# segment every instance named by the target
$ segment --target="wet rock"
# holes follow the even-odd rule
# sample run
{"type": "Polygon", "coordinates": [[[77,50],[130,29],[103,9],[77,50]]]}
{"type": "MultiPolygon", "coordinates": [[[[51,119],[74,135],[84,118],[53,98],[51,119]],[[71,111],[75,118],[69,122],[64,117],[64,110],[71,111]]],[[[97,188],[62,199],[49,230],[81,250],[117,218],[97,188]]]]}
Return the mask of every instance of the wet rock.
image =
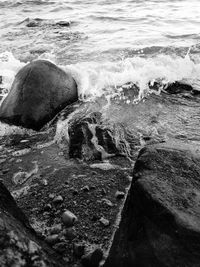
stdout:
{"type": "Polygon", "coordinates": [[[80,158],[86,160],[90,160],[106,158],[120,153],[119,152],[113,139],[109,128],[102,125],[101,120],[101,113],[95,112],[91,114],[86,118],[75,121],[70,125],[69,130],[69,156],[73,158],[80,158]]]}
{"type": "Polygon", "coordinates": [[[59,204],[63,202],[63,198],[60,194],[59,196],[56,196],[53,200],[54,205],[55,204],[59,204]]]}
{"type": "Polygon", "coordinates": [[[71,75],[65,72],[52,63],[44,60],[37,60],[28,64],[19,71],[16,76],[8,95],[7,96],[0,107],[0,120],[11,124],[18,125],[36,130],[40,129],[48,122],[62,109],[67,105],[77,100],[78,98],[77,91],[77,87],[75,82],[71,75]]]}
{"type": "Polygon", "coordinates": [[[121,191],[117,191],[115,194],[115,196],[117,199],[121,199],[124,198],[125,194],[125,193],[121,191]]]}
{"type": "Polygon", "coordinates": [[[81,258],[81,263],[82,261],[83,266],[88,267],[98,267],[101,260],[102,260],[103,256],[103,251],[99,248],[98,248],[93,251],[85,255],[81,258]]]}
{"type": "Polygon", "coordinates": [[[143,148],[140,152],[134,168],[132,184],[121,216],[121,221],[118,229],[115,234],[113,242],[104,267],[110,267],[114,266],[118,267],[129,266],[153,267],[157,266],[174,267],[180,266],[195,267],[199,265],[200,259],[200,212],[199,208],[200,184],[200,148],[196,145],[188,145],[181,143],[172,142],[143,148]]]}
{"type": "Polygon", "coordinates": [[[100,221],[100,223],[106,227],[110,225],[110,224],[109,220],[108,220],[103,217],[101,217],[99,221],[100,221]]]}
{"type": "Polygon", "coordinates": [[[62,221],[66,227],[70,227],[74,225],[77,221],[78,220],[76,216],[71,212],[69,210],[65,210],[67,211],[63,212],[62,217],[62,221]]]}
{"type": "Polygon", "coordinates": [[[62,27],[69,27],[70,26],[70,22],[68,21],[59,21],[55,24],[62,27]]]}
{"type": "Polygon", "coordinates": [[[193,90],[193,87],[191,85],[182,83],[177,81],[175,82],[174,82],[168,85],[165,89],[165,91],[169,92],[167,93],[173,94],[184,93],[185,91],[190,92],[194,91],[193,90]]]}

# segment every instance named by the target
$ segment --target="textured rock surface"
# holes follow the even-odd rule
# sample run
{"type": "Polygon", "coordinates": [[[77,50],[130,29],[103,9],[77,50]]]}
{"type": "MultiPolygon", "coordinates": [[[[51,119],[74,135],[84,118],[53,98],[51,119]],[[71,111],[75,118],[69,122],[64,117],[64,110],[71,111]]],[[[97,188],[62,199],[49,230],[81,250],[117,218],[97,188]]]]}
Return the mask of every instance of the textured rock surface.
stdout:
{"type": "Polygon", "coordinates": [[[71,75],[66,73],[62,70],[52,63],[44,60],[37,60],[28,64],[19,71],[16,76],[9,93],[3,102],[0,108],[0,120],[4,121],[11,124],[24,126],[24,127],[38,130],[54,117],[62,108],[78,99],[77,91],[77,87],[75,82],[71,75]]]}
{"type": "Polygon", "coordinates": [[[181,143],[163,144],[143,148],[140,152],[134,168],[132,185],[122,214],[122,218],[119,229],[116,231],[113,244],[104,267],[119,266],[149,266],[153,267],[158,266],[166,266],[170,267],[185,266],[199,266],[200,262],[200,150],[195,146],[184,145],[181,143]]]}
{"type": "Polygon", "coordinates": [[[4,185],[0,182],[0,267],[11,266],[44,266],[67,266],[63,260],[59,259],[59,256],[54,252],[42,241],[37,237],[35,232],[31,227],[23,212],[19,209],[11,195],[4,185]]]}

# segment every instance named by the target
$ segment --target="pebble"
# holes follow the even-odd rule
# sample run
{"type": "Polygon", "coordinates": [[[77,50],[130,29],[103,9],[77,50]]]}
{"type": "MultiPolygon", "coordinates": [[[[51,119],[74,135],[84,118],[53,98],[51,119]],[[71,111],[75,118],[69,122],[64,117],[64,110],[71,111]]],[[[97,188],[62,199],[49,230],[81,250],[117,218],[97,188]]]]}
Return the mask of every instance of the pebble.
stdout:
{"type": "Polygon", "coordinates": [[[0,164],[5,162],[7,160],[5,159],[0,159],[0,164]]]}
{"type": "Polygon", "coordinates": [[[64,213],[63,211],[62,217],[62,221],[66,227],[70,227],[73,226],[78,219],[77,218],[73,213],[68,210],[67,209],[64,213]]]}
{"type": "Polygon", "coordinates": [[[51,245],[52,245],[56,244],[59,240],[59,236],[56,234],[52,234],[54,235],[50,235],[45,238],[45,241],[51,245]]]}
{"type": "Polygon", "coordinates": [[[106,194],[106,190],[103,188],[102,187],[101,192],[104,196],[106,194]]]}
{"type": "Polygon", "coordinates": [[[73,246],[73,250],[74,254],[77,258],[81,258],[84,254],[85,252],[85,244],[83,243],[74,243],[73,246]]]}
{"type": "Polygon", "coordinates": [[[53,199],[53,203],[56,204],[62,203],[63,201],[63,197],[60,195],[58,196],[53,199]]]}
{"type": "Polygon", "coordinates": [[[90,186],[84,186],[81,190],[85,192],[88,192],[90,190],[89,187],[90,186]]]}
{"type": "Polygon", "coordinates": [[[125,194],[125,193],[121,191],[117,191],[115,194],[115,196],[117,199],[121,199],[124,198],[125,194]]]}
{"type": "Polygon", "coordinates": [[[83,256],[82,257],[81,259],[83,266],[88,267],[98,267],[101,260],[102,260],[103,256],[103,252],[100,248],[96,248],[95,250],[83,256]]]}
{"type": "Polygon", "coordinates": [[[41,182],[44,186],[47,186],[48,185],[48,181],[46,179],[42,179],[41,182]]]}
{"type": "Polygon", "coordinates": [[[101,201],[102,203],[110,207],[114,206],[113,205],[113,203],[109,200],[105,198],[104,197],[101,201]]]}
{"type": "Polygon", "coordinates": [[[56,198],[55,197],[55,195],[53,194],[49,194],[49,198],[52,199],[56,198]]]}
{"type": "Polygon", "coordinates": [[[100,223],[107,227],[107,226],[111,225],[110,224],[109,220],[108,220],[103,217],[101,217],[99,221],[102,222],[100,223]]]}

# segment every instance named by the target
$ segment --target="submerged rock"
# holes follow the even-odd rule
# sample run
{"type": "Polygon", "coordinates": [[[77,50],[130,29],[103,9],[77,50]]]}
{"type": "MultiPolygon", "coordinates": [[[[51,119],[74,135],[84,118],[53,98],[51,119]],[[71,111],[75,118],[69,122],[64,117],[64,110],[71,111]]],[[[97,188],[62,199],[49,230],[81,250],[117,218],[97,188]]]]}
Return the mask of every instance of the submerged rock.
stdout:
{"type": "Polygon", "coordinates": [[[160,144],[143,148],[140,152],[134,168],[132,184],[122,214],[122,218],[118,229],[115,234],[113,242],[106,262],[104,267],[116,267],[128,266],[152,267],[161,266],[169,267],[186,266],[188,267],[199,266],[200,258],[200,211],[199,207],[200,195],[200,152],[196,146],[183,145],[182,143],[175,144],[160,144]]]}
{"type": "Polygon", "coordinates": [[[52,63],[44,60],[37,60],[28,64],[19,71],[16,76],[9,93],[0,107],[0,120],[8,123],[38,130],[40,129],[48,122],[62,109],[68,104],[78,100],[77,87],[76,83],[70,74],[68,74],[52,63]]]}
{"type": "Polygon", "coordinates": [[[101,112],[94,112],[87,117],[73,122],[70,126],[69,131],[69,156],[73,158],[81,158],[86,160],[101,159],[107,158],[115,155],[120,153],[116,146],[115,141],[113,138],[111,130],[103,125],[101,121],[101,112]]]}

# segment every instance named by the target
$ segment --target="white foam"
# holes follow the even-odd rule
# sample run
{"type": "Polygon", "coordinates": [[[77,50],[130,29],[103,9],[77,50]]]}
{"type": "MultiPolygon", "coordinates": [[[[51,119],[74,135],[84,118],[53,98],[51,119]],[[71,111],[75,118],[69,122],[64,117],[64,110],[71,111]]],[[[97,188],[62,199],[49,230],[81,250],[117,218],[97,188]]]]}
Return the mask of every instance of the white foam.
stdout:
{"type": "MultiPolygon", "coordinates": [[[[199,78],[200,68],[200,63],[195,63],[190,57],[188,52],[184,58],[177,56],[161,55],[151,58],[143,58],[138,56],[131,58],[127,58],[117,62],[106,62],[102,63],[92,62],[84,62],[66,66],[60,66],[66,71],[72,74],[77,83],[78,87],[79,98],[82,100],[94,100],[96,97],[107,96],[108,99],[121,94],[121,88],[118,87],[130,82],[137,84],[140,89],[139,96],[140,101],[147,93],[160,93],[149,88],[149,82],[159,81],[163,85],[176,81],[183,81],[195,86],[196,89],[200,89],[200,82],[199,78]]],[[[16,59],[11,52],[5,52],[0,54],[0,76],[2,76],[2,83],[0,87],[4,89],[2,93],[4,96],[7,95],[16,74],[25,64],[16,59]]],[[[52,62],[52,57],[48,59],[52,62]]],[[[128,105],[131,101],[127,101],[128,105]]]]}
{"type": "Polygon", "coordinates": [[[21,62],[15,58],[11,52],[7,52],[7,51],[5,52],[0,54],[0,76],[2,76],[2,83],[0,86],[3,90],[2,95],[5,96],[6,96],[9,90],[16,74],[19,70],[21,68],[26,64],[22,62],[21,62]]]}
{"type": "MultiPolygon", "coordinates": [[[[149,82],[159,81],[163,85],[177,81],[183,81],[192,85],[199,85],[200,64],[191,60],[188,54],[184,57],[185,58],[176,56],[160,55],[153,58],[142,58],[140,57],[128,58],[122,61],[116,62],[107,62],[103,64],[101,63],[90,62],[80,63],[73,65],[63,67],[66,72],[71,72],[76,81],[78,86],[79,98],[83,100],[93,100],[97,97],[104,95],[116,96],[121,94],[120,88],[116,88],[126,83],[131,82],[138,85],[140,89],[138,100],[141,100],[146,94],[153,93],[160,93],[149,88],[149,82]]],[[[162,85],[160,89],[162,89],[162,85]]]]}

